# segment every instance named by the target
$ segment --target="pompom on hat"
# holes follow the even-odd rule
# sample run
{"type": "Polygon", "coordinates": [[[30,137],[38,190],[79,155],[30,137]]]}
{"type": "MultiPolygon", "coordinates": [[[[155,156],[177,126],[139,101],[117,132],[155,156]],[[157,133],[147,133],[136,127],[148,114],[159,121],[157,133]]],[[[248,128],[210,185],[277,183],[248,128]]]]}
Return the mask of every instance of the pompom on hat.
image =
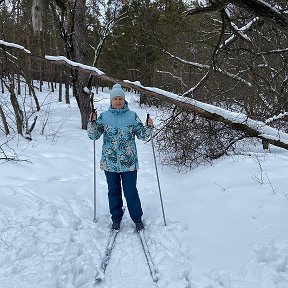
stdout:
{"type": "Polygon", "coordinates": [[[118,84],[114,84],[111,91],[110,92],[110,101],[115,97],[120,97],[125,100],[125,93],[120,84],[116,83],[118,84]]]}

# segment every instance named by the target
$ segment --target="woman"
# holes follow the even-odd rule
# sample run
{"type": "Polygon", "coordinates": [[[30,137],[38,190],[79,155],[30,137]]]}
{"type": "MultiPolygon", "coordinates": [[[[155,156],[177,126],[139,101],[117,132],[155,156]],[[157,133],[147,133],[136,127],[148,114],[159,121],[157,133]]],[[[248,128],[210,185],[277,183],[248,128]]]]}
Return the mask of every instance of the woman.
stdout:
{"type": "Polygon", "coordinates": [[[131,218],[135,224],[137,232],[145,228],[141,218],[143,214],[141,204],[136,185],[137,180],[138,160],[135,140],[135,136],[139,139],[145,141],[151,136],[153,123],[152,119],[148,117],[147,126],[144,126],[137,114],[129,110],[127,101],[125,101],[125,94],[120,84],[115,84],[110,93],[110,98],[111,104],[108,110],[100,114],[97,120],[97,113],[92,113],[88,126],[88,137],[92,140],[98,140],[103,133],[103,138],[102,155],[100,164],[100,168],[104,170],[108,186],[108,195],[109,205],[112,221],[112,229],[118,230],[123,216],[122,185],[128,208],[128,210],[131,218]]]}

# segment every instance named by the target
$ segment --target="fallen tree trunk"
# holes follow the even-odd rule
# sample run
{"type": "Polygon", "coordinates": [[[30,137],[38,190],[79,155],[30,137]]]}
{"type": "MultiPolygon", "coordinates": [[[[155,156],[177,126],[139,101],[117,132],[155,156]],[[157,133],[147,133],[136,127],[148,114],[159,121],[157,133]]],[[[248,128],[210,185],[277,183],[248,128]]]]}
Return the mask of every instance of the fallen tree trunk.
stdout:
{"type": "Polygon", "coordinates": [[[139,92],[168,102],[186,110],[191,111],[205,118],[224,123],[229,125],[234,129],[244,132],[247,137],[253,137],[261,139],[263,141],[288,150],[288,134],[269,126],[263,122],[254,120],[242,113],[228,111],[228,110],[185,97],[153,87],[146,87],[137,82],[133,82],[126,80],[122,80],[116,79],[105,74],[105,73],[94,67],[72,61],[62,56],[45,56],[45,58],[34,56],[23,47],[18,45],[9,43],[6,45],[4,41],[0,40],[0,47],[3,45],[12,47],[25,51],[29,56],[42,61],[51,61],[55,64],[61,65],[65,65],[69,67],[92,75],[96,77],[109,82],[121,84],[123,87],[133,89],[139,92]]]}
{"type": "Polygon", "coordinates": [[[205,118],[224,123],[229,125],[234,129],[244,132],[247,137],[255,137],[274,145],[288,150],[288,134],[280,131],[269,126],[263,122],[254,120],[249,118],[243,113],[232,112],[224,109],[189,98],[185,97],[153,87],[146,87],[137,82],[119,80],[109,76],[96,68],[71,61],[63,57],[54,57],[46,56],[46,60],[64,64],[87,73],[93,74],[94,76],[109,82],[121,84],[123,87],[133,89],[141,93],[164,100],[188,111],[191,111],[205,118]]]}

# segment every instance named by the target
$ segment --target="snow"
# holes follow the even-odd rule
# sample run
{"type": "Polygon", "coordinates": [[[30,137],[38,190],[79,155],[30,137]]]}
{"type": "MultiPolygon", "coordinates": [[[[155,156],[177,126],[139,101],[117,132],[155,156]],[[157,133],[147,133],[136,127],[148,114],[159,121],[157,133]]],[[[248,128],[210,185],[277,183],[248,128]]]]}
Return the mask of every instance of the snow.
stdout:
{"type": "Polygon", "coordinates": [[[210,66],[208,65],[195,62],[185,60],[172,54],[167,51],[163,51],[172,58],[176,59],[183,63],[196,67],[202,69],[210,69],[210,66]]]}
{"type": "MultiPolygon", "coordinates": [[[[253,19],[246,24],[239,28],[233,23],[231,21],[231,24],[233,24],[234,29],[240,33],[242,37],[243,37],[248,41],[250,41],[250,38],[243,32],[245,32],[251,29],[253,24],[259,20],[259,17],[254,17],[253,19]]],[[[232,42],[232,41],[236,39],[237,36],[234,33],[233,35],[228,38],[228,39],[224,41],[225,43],[225,45],[227,45],[232,42]]],[[[228,15],[229,13],[229,12],[227,8],[225,10],[228,15]]],[[[219,48],[223,48],[223,44],[222,46],[221,44],[219,48]]]]}
{"type": "Polygon", "coordinates": [[[265,1],[261,0],[257,0],[256,2],[258,2],[262,4],[264,6],[265,6],[270,9],[274,12],[278,14],[281,14],[279,10],[265,1]]]}
{"type": "Polygon", "coordinates": [[[267,136],[267,139],[272,139],[277,141],[281,141],[286,144],[288,144],[288,134],[281,131],[277,129],[271,127],[262,122],[248,118],[244,113],[230,111],[210,104],[205,103],[183,96],[178,95],[171,92],[166,91],[162,89],[154,87],[145,87],[139,83],[128,81],[130,80],[124,80],[124,82],[133,84],[148,91],[157,93],[159,96],[163,96],[177,101],[192,105],[195,107],[199,108],[212,114],[216,114],[233,123],[245,124],[247,126],[258,132],[259,135],[267,136]]]}
{"type": "Polygon", "coordinates": [[[104,75],[105,75],[105,73],[98,69],[94,67],[87,65],[81,64],[81,63],[70,60],[67,58],[63,56],[52,56],[46,55],[45,58],[46,60],[53,61],[63,61],[67,63],[69,65],[74,67],[78,67],[83,69],[86,70],[94,72],[98,74],[99,76],[104,75]]]}
{"type": "MultiPolygon", "coordinates": [[[[246,114],[232,112],[221,108],[186,97],[184,96],[191,91],[196,88],[192,88],[181,96],[158,88],[152,87],[144,87],[139,81],[132,82],[128,80],[124,80],[124,82],[129,83],[152,92],[154,92],[161,96],[192,105],[201,109],[209,113],[218,115],[222,117],[226,120],[230,121],[234,123],[245,123],[245,125],[253,129],[257,135],[267,136],[267,139],[275,140],[276,141],[280,141],[288,145],[288,134],[280,131],[276,129],[270,127],[263,122],[256,121],[252,119],[247,118],[246,114]]],[[[82,64],[81,63],[72,61],[63,56],[47,56],[46,54],[45,59],[52,61],[62,61],[66,62],[69,66],[76,67],[96,73],[99,76],[103,76],[106,74],[95,67],[90,66],[82,64]]],[[[225,73],[229,76],[233,78],[237,79],[248,85],[250,84],[248,82],[237,75],[234,75],[225,71],[219,70],[220,72],[225,73]]],[[[16,48],[26,50],[24,47],[13,43],[9,43],[2,40],[0,40],[0,44],[7,46],[12,46],[16,48]]],[[[83,90],[87,92],[87,88],[83,90]]]]}
{"type": "MultiPolygon", "coordinates": [[[[161,165],[157,156],[158,168],[167,224],[166,228],[163,223],[151,144],[137,141],[140,166],[138,178],[138,187],[144,212],[145,234],[154,261],[159,271],[160,280],[157,285],[152,281],[139,238],[126,211],[121,231],[118,235],[104,281],[96,286],[109,288],[122,287],[221,288],[288,288],[288,235],[287,224],[288,212],[287,169],[288,151],[271,146],[271,152],[264,153],[259,146],[247,146],[241,154],[228,156],[216,162],[211,166],[202,166],[190,171],[179,172],[171,167],[161,165]]],[[[108,209],[106,181],[103,172],[99,168],[102,140],[96,141],[97,223],[93,223],[93,143],[81,128],[80,117],[75,99],[71,97],[71,105],[57,102],[58,92],[43,91],[38,97],[43,103],[33,135],[33,139],[28,145],[25,140],[15,137],[9,143],[10,147],[22,152],[20,158],[29,161],[0,163],[0,288],[20,287],[25,288],[84,288],[93,287],[93,278],[99,268],[109,234],[110,220],[108,209]],[[46,120],[49,116],[43,135],[39,134],[46,120]]],[[[148,111],[157,126],[157,110],[138,106],[138,95],[127,92],[126,98],[131,109],[137,112],[144,122],[148,111]]],[[[99,112],[106,110],[109,104],[108,89],[95,96],[95,105],[99,112]]],[[[4,139],[1,133],[1,145],[4,139]]]]}
{"type": "Polygon", "coordinates": [[[191,5],[192,3],[192,8],[195,8],[195,6],[198,7],[198,6],[203,8],[204,7],[209,7],[211,5],[209,0],[192,0],[191,3],[192,1],[191,5]]]}
{"type": "Polygon", "coordinates": [[[31,51],[30,51],[24,47],[20,45],[13,43],[5,41],[0,39],[0,45],[5,45],[3,46],[11,47],[22,50],[28,54],[31,54],[31,51]]]}
{"type": "Polygon", "coordinates": [[[272,122],[285,117],[286,116],[288,116],[288,112],[284,112],[277,115],[274,115],[274,116],[266,120],[265,123],[268,124],[272,122]]]}

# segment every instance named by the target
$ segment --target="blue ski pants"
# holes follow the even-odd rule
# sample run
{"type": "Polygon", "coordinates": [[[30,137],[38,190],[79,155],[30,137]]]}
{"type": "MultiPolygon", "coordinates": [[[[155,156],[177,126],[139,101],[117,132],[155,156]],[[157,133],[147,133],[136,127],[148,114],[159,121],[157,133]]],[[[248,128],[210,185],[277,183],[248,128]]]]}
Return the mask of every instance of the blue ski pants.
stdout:
{"type": "Polygon", "coordinates": [[[128,209],[130,216],[134,223],[141,222],[141,218],[143,214],[140,200],[136,186],[137,180],[137,170],[133,171],[127,172],[122,172],[118,173],[105,171],[105,174],[108,186],[108,195],[109,205],[111,216],[113,222],[120,222],[122,218],[123,214],[122,186],[123,188],[123,192],[127,203],[128,209]]]}

